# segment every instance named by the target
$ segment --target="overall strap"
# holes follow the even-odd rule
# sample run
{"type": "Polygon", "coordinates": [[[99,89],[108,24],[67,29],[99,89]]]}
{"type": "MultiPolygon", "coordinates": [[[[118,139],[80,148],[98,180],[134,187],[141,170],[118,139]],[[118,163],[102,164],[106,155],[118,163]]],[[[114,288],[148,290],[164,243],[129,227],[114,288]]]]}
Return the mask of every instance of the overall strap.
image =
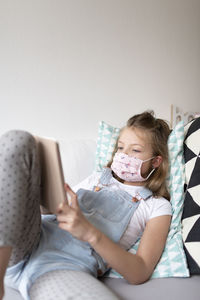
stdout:
{"type": "Polygon", "coordinates": [[[112,170],[111,169],[107,167],[108,168],[104,168],[104,170],[102,172],[101,176],[99,180],[99,183],[102,185],[109,185],[110,182],[113,176],[112,174],[112,170]]]}

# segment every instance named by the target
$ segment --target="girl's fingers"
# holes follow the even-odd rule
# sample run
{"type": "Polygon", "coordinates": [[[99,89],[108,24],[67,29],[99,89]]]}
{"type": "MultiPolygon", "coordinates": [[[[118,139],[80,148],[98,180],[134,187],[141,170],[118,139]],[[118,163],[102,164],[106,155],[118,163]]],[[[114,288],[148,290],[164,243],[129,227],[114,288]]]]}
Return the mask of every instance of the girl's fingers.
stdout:
{"type": "Polygon", "coordinates": [[[66,207],[69,205],[66,203],[60,203],[57,209],[57,213],[60,214],[64,212],[65,214],[66,210],[66,207]]]}
{"type": "Polygon", "coordinates": [[[73,191],[69,185],[65,183],[65,189],[69,195],[71,199],[71,201],[70,206],[74,208],[75,208],[79,207],[76,193],[73,191]]]}
{"type": "Polygon", "coordinates": [[[69,185],[65,183],[64,187],[67,193],[69,194],[70,198],[69,200],[64,203],[60,203],[60,204],[57,209],[58,214],[65,214],[69,213],[70,209],[70,208],[74,208],[75,209],[79,208],[79,206],[76,193],[73,191],[69,185]]]}
{"type": "Polygon", "coordinates": [[[64,186],[66,191],[70,194],[72,194],[77,195],[75,193],[67,183],[65,183],[64,186]]]}
{"type": "Polygon", "coordinates": [[[58,214],[62,212],[63,210],[63,203],[60,203],[58,207],[57,208],[57,212],[58,214]]]}

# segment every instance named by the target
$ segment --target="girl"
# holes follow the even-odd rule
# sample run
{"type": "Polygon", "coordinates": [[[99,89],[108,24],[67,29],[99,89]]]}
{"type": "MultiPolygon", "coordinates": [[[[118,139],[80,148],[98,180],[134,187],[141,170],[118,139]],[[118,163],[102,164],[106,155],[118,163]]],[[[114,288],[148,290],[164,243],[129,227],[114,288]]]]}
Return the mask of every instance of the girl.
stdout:
{"type": "MultiPolygon", "coordinates": [[[[0,224],[6,224],[0,232],[0,238],[1,292],[3,296],[3,279],[6,268],[8,266],[5,278],[8,284],[14,284],[21,292],[25,299],[29,299],[29,295],[33,290],[35,283],[40,276],[45,276],[48,272],[58,270],[73,270],[80,277],[80,273],[91,274],[95,277],[102,275],[111,267],[120,273],[131,284],[143,283],[150,278],[164,248],[171,220],[171,208],[165,183],[168,167],[168,159],[167,140],[170,131],[168,125],[162,120],[154,118],[153,113],[145,112],[129,119],[126,126],[121,130],[113,156],[112,160],[101,174],[95,173],[75,188],[76,194],[66,183],[65,188],[70,196],[70,203],[63,203],[59,206],[57,215],[42,216],[42,226],[40,226],[39,199],[39,169],[34,140],[28,133],[20,132],[10,132],[2,137],[0,146],[2,171],[1,172],[1,204],[5,214],[1,214],[0,224]],[[137,253],[133,255],[127,251],[136,241],[140,237],[142,237],[137,253]],[[14,142],[15,146],[10,146],[14,142]]],[[[116,299],[115,296],[104,290],[104,299],[116,299]]],[[[90,298],[88,293],[87,299],[95,299],[93,294],[90,298]]],[[[97,285],[95,289],[99,290],[103,288],[97,285]]]]}

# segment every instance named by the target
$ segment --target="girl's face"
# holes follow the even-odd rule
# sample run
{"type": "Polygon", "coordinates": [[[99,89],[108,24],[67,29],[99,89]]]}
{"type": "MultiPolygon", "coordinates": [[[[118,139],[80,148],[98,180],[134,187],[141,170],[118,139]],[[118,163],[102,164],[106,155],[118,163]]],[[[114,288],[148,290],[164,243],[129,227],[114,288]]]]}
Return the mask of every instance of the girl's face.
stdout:
{"type": "MultiPolygon", "coordinates": [[[[118,143],[117,152],[125,153],[125,154],[144,160],[148,159],[154,156],[152,147],[150,142],[150,138],[146,135],[148,134],[142,130],[137,128],[133,128],[125,127],[122,131],[119,138],[118,143]]],[[[148,161],[147,161],[142,164],[141,173],[142,177],[146,177],[152,169],[153,167],[153,159],[148,161]]]]}

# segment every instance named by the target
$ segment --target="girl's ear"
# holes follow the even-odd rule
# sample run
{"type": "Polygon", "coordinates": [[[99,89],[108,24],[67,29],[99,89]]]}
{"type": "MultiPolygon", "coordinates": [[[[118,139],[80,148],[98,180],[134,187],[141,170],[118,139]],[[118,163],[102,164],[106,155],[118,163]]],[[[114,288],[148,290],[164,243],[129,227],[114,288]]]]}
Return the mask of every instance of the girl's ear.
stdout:
{"type": "Polygon", "coordinates": [[[158,168],[162,162],[163,161],[162,156],[156,156],[153,160],[153,164],[151,165],[155,168],[158,168]]]}

